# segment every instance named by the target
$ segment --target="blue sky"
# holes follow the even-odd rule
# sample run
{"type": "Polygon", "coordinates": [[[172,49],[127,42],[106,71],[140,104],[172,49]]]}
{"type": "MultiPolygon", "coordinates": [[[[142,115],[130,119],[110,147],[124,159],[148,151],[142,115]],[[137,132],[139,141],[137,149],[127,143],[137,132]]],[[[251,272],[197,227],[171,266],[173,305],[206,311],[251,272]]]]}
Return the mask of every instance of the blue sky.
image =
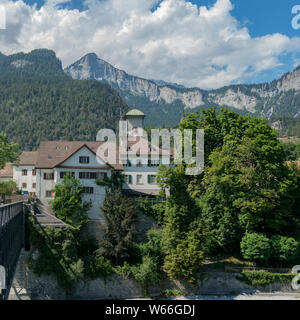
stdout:
{"type": "MultiPolygon", "coordinates": [[[[218,3],[222,10],[217,14],[215,31],[212,17],[204,27],[199,19],[199,27],[190,31],[196,35],[189,42],[185,40],[187,31],[182,26],[180,19],[187,21],[187,29],[193,26],[192,19],[197,23],[191,9],[182,10],[183,0],[158,0],[152,11],[157,10],[160,6],[164,16],[169,15],[162,24],[162,18],[157,19],[158,23],[151,21],[147,24],[142,23],[148,15],[144,4],[155,0],[88,0],[93,5],[92,9],[81,0],[71,0],[56,6],[56,11],[61,8],[68,9],[70,13],[68,19],[74,19],[71,13],[73,9],[78,9],[81,15],[77,15],[76,20],[84,24],[75,31],[74,26],[59,31],[49,24],[49,16],[45,17],[44,29],[47,25],[50,32],[43,31],[43,39],[36,26],[27,26],[26,30],[32,28],[35,40],[27,39],[29,43],[23,45],[25,51],[40,45],[52,48],[66,65],[85,53],[93,51],[102,58],[127,71],[144,77],[160,79],[182,83],[188,86],[217,87],[232,83],[248,83],[270,81],[291,70],[300,63],[300,30],[294,30],[291,25],[292,15],[291,10],[294,5],[300,4],[300,0],[184,0],[199,7],[206,6],[209,11],[218,3]],[[221,37],[214,39],[205,37],[205,28],[210,28],[212,37],[216,34],[222,34],[224,30],[232,30],[232,35],[229,42],[221,37]],[[89,16],[91,37],[88,42],[78,48],[77,40],[82,36],[83,41],[89,32],[89,25],[84,19],[84,11],[89,16]],[[66,50],[63,46],[64,41],[63,34],[73,36],[68,42],[77,50],[66,50]],[[245,45],[246,41],[241,40],[241,46],[246,46],[238,53],[239,39],[249,37],[249,44],[245,45]],[[158,31],[158,26],[169,31],[170,37],[161,35],[158,31]],[[210,50],[200,49],[201,43],[205,43],[210,50]],[[121,55],[115,52],[124,50],[125,55],[121,55]],[[181,47],[178,46],[178,39],[182,39],[181,47]],[[195,63],[198,71],[199,78],[195,72],[195,63]],[[247,59],[247,47],[249,51],[249,63],[247,59]],[[229,9],[230,3],[234,6],[234,10],[229,9]],[[116,37],[108,42],[107,37],[116,37]],[[108,21],[110,13],[113,23],[108,21]],[[79,34],[84,29],[87,34],[79,34]],[[137,66],[137,60],[143,62],[137,66]],[[267,51],[259,54],[258,50],[267,51]],[[268,41],[264,41],[264,37],[268,37],[268,41]],[[118,4],[124,7],[118,9],[118,4]],[[260,61],[264,67],[259,67],[260,61]],[[128,25],[133,28],[128,30],[128,25]],[[199,46],[195,46],[198,40],[199,46]]],[[[37,4],[36,13],[27,13],[32,16],[36,16],[38,12],[45,4],[45,0],[22,0],[29,5],[37,4]]],[[[16,43],[13,52],[22,47],[20,39],[15,38],[16,43]]],[[[0,36],[0,51],[10,51],[1,49],[1,33],[0,36]]],[[[57,0],[47,0],[51,1],[62,2],[57,0]]]]}

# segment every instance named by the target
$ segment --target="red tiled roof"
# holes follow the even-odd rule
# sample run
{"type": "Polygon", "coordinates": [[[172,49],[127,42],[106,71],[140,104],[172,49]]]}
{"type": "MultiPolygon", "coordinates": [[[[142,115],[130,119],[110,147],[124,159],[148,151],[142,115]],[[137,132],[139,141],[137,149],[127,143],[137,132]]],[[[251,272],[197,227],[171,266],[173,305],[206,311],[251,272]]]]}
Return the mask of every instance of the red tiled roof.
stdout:
{"type": "Polygon", "coordinates": [[[3,178],[13,177],[13,164],[11,163],[7,163],[5,167],[4,168],[0,170],[0,177],[3,178]]]}
{"type": "MultiPolygon", "coordinates": [[[[40,143],[40,144],[36,166],[36,168],[54,168],[60,165],[83,147],[85,146],[92,152],[96,154],[98,149],[104,142],[91,141],[87,142],[81,141],[44,141],[40,143]]],[[[122,166],[117,164],[107,164],[109,167],[117,170],[122,169],[122,166]]]]}
{"type": "MultiPolygon", "coordinates": [[[[92,152],[96,154],[99,147],[106,142],[92,141],[44,141],[40,143],[40,145],[36,163],[36,168],[51,169],[63,165],[63,163],[75,153],[85,146],[92,152]]],[[[116,163],[105,163],[110,167],[117,170],[123,170],[123,165],[119,163],[118,159],[119,153],[118,147],[116,144],[116,153],[117,159],[116,163]]],[[[138,137],[137,141],[132,141],[128,142],[128,146],[132,147],[136,143],[140,140],[138,137]]],[[[171,148],[171,155],[174,155],[174,150],[171,148]]],[[[162,150],[159,148],[159,154],[162,154],[162,150]]],[[[147,151],[148,155],[150,155],[150,151],[147,151]]],[[[114,146],[114,143],[111,144],[114,146]]]]}
{"type": "Polygon", "coordinates": [[[24,151],[26,152],[22,152],[21,156],[20,154],[20,159],[18,163],[20,165],[36,165],[38,155],[38,151],[30,152],[24,151]]]}

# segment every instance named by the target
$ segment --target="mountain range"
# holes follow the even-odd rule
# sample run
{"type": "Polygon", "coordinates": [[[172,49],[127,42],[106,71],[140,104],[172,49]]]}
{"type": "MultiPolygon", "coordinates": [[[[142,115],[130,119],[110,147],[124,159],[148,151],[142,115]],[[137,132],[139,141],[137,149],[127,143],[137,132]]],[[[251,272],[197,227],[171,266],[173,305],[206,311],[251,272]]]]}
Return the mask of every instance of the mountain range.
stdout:
{"type": "Polygon", "coordinates": [[[150,80],[145,79],[129,74],[122,70],[116,68],[109,63],[101,59],[94,53],[89,53],[63,70],[74,79],[81,80],[94,80],[108,83],[115,89],[116,89],[130,108],[139,108],[149,116],[146,119],[146,124],[151,125],[176,125],[181,119],[183,107],[186,112],[197,111],[203,108],[208,108],[212,106],[229,108],[241,113],[259,116],[269,119],[275,119],[283,117],[297,118],[300,114],[300,66],[291,72],[284,75],[279,79],[268,83],[245,85],[244,84],[227,86],[216,90],[203,90],[199,88],[186,88],[180,85],[162,81],[150,80]]]}
{"type": "Polygon", "coordinates": [[[21,150],[36,150],[41,140],[73,140],[88,141],[95,140],[98,131],[102,128],[109,128],[113,129],[117,126],[120,115],[120,110],[123,114],[129,109],[116,91],[106,84],[94,81],[83,81],[73,80],[64,73],[61,62],[53,51],[42,49],[33,51],[27,54],[21,53],[8,56],[0,55],[0,131],[6,132],[10,140],[19,143],[21,150]]]}
{"type": "Polygon", "coordinates": [[[214,90],[203,90],[199,88],[186,88],[178,84],[166,82],[162,80],[149,80],[134,76],[116,68],[107,62],[98,58],[96,54],[88,54],[76,62],[64,69],[61,62],[53,51],[45,49],[41,49],[26,53],[19,53],[7,56],[0,53],[0,131],[5,131],[10,139],[18,143],[23,150],[33,150],[37,148],[41,140],[94,140],[98,130],[104,127],[109,128],[116,128],[121,113],[123,114],[130,108],[138,108],[146,114],[145,124],[151,126],[176,126],[181,119],[183,110],[190,112],[214,106],[218,108],[225,107],[243,114],[265,117],[274,127],[290,135],[294,135],[289,128],[297,130],[296,135],[300,137],[300,67],[270,83],[247,85],[233,85],[214,90]]]}

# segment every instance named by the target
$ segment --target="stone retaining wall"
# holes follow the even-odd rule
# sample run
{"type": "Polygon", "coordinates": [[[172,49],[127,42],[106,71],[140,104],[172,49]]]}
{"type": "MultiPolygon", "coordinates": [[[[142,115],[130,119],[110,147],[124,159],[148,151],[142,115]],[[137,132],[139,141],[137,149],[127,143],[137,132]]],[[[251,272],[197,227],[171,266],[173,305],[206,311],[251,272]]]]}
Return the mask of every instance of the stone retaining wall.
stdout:
{"type": "MultiPolygon", "coordinates": [[[[45,276],[39,277],[27,268],[26,260],[30,254],[22,252],[9,299],[14,300],[32,299],[39,300],[52,299],[50,300],[79,299],[127,299],[140,298],[144,297],[144,293],[141,287],[132,279],[124,279],[119,275],[113,274],[106,279],[84,280],[77,283],[69,295],[58,284],[55,276],[45,276]]],[[[216,295],[261,292],[270,292],[274,291],[289,292],[293,291],[290,285],[286,284],[273,284],[263,288],[255,288],[237,280],[238,273],[221,272],[213,271],[207,271],[201,274],[201,279],[198,280],[197,286],[193,286],[184,281],[173,281],[166,279],[158,285],[150,286],[148,290],[148,294],[153,297],[157,297],[161,296],[162,290],[171,289],[179,290],[183,292],[187,295],[207,295],[211,294],[216,295]]]]}

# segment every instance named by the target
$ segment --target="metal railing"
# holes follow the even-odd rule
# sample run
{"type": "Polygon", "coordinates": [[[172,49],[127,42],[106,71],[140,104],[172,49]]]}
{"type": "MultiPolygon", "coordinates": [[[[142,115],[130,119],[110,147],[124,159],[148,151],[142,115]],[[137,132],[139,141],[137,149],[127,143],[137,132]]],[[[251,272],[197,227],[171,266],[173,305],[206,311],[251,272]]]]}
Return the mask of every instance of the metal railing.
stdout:
{"type": "Polygon", "coordinates": [[[5,270],[6,286],[5,290],[0,291],[0,300],[7,299],[8,293],[13,280],[15,270],[19,257],[21,250],[24,246],[24,235],[25,217],[24,213],[23,202],[16,202],[8,205],[0,206],[0,266],[3,266],[5,270]]]}

